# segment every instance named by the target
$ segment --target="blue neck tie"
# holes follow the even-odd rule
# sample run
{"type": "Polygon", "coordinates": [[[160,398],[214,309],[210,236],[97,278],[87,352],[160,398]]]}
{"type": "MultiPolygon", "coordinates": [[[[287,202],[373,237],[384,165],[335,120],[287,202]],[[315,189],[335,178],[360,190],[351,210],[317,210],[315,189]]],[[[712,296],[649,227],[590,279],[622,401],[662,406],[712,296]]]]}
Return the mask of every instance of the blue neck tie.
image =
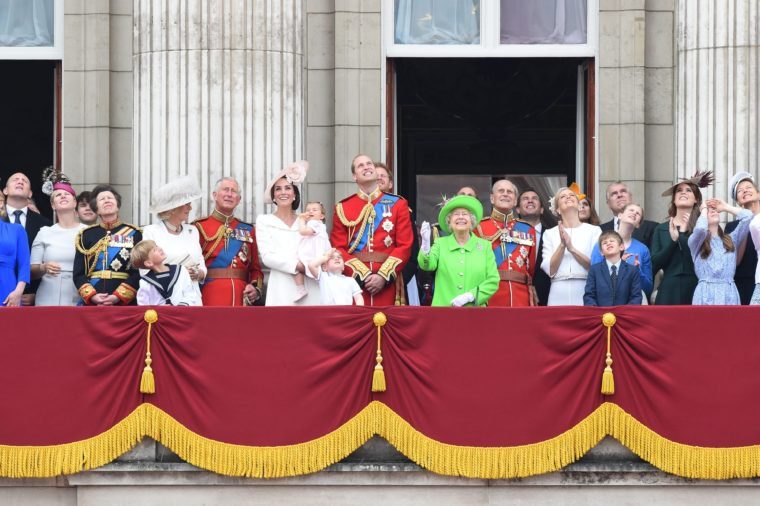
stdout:
{"type": "Polygon", "coordinates": [[[20,216],[24,213],[23,212],[22,210],[15,210],[13,213],[14,218],[13,223],[21,224],[20,216]]]}
{"type": "Polygon", "coordinates": [[[616,296],[617,280],[618,277],[617,272],[617,266],[613,265],[612,267],[611,265],[611,275],[610,273],[611,279],[612,293],[613,303],[614,305],[615,294],[616,296]]]}

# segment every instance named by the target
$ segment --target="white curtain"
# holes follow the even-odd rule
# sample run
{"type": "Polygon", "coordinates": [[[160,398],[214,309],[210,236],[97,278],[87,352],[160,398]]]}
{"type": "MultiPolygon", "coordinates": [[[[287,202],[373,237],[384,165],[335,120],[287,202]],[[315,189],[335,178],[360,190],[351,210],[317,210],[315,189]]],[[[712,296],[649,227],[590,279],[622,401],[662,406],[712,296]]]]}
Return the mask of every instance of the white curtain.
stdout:
{"type": "Polygon", "coordinates": [[[519,0],[501,0],[501,43],[512,44],[582,44],[587,42],[587,0],[541,0],[537,1],[519,0]]]}
{"type": "Polygon", "coordinates": [[[54,0],[0,0],[0,46],[52,46],[54,33],[54,0]]]}
{"type": "Polygon", "coordinates": [[[396,0],[395,42],[399,44],[480,44],[480,0],[396,0]]]}

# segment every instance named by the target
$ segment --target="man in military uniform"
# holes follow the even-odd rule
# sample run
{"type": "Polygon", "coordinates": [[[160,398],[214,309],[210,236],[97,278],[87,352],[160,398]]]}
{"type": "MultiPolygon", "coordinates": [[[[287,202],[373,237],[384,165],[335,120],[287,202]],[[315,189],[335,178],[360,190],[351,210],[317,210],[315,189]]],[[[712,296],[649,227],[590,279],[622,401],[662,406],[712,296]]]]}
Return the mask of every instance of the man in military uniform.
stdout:
{"type": "Polygon", "coordinates": [[[536,237],[534,228],[528,223],[515,217],[513,210],[517,202],[518,188],[509,180],[503,179],[494,183],[490,197],[492,212],[490,216],[482,220],[475,231],[476,235],[485,239],[492,243],[500,278],[499,288],[497,292],[489,301],[489,306],[501,306],[512,307],[536,305],[536,298],[532,283],[532,278],[535,271],[535,259],[536,237]]]}
{"type": "Polygon", "coordinates": [[[241,199],[238,182],[233,178],[225,177],[218,181],[212,196],[215,203],[215,208],[211,215],[195,222],[200,235],[201,246],[208,271],[202,289],[202,297],[204,306],[234,306],[251,305],[260,298],[263,280],[263,275],[260,267],[254,229],[253,225],[241,221],[234,217],[234,212],[241,199]]]}
{"type": "Polygon", "coordinates": [[[137,227],[119,221],[119,210],[121,203],[121,195],[109,185],[97,185],[91,193],[90,208],[100,217],[100,223],[81,230],[75,241],[76,250],[73,271],[73,280],[85,305],[100,305],[105,306],[134,304],[140,278],[139,271],[131,266],[130,259],[132,248],[142,240],[142,231],[137,227]]]}
{"type": "Polygon", "coordinates": [[[346,265],[345,275],[353,276],[362,287],[367,305],[377,306],[405,304],[402,270],[409,259],[413,241],[413,234],[409,208],[406,199],[379,190],[377,173],[373,162],[368,156],[359,154],[353,159],[351,167],[353,178],[358,187],[358,192],[344,199],[336,205],[330,242],[343,254],[346,265]]]}

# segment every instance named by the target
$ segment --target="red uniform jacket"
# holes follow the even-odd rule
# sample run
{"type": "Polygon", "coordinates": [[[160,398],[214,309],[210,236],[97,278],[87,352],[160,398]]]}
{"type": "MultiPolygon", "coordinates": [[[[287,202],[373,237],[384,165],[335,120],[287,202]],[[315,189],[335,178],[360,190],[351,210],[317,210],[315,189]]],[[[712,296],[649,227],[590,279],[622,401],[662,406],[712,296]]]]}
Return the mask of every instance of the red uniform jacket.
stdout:
{"type": "Polygon", "coordinates": [[[399,305],[404,303],[403,279],[401,273],[410,256],[413,240],[413,234],[409,208],[406,200],[396,195],[383,193],[378,188],[369,195],[362,192],[349,196],[336,205],[330,239],[331,244],[341,252],[346,263],[345,274],[354,277],[363,287],[363,281],[371,274],[377,274],[386,280],[386,287],[380,292],[372,297],[368,292],[364,291],[365,304],[374,306],[391,305],[399,305]]]}
{"type": "Polygon", "coordinates": [[[497,210],[493,210],[490,216],[482,220],[475,231],[476,235],[485,239],[492,243],[500,276],[500,282],[498,291],[489,301],[489,306],[498,306],[515,307],[532,305],[532,280],[535,270],[535,258],[536,238],[535,229],[527,222],[507,216],[497,210]]]}
{"type": "Polygon", "coordinates": [[[247,284],[251,283],[260,291],[262,287],[263,279],[253,225],[240,221],[233,217],[227,218],[216,210],[209,217],[196,221],[195,225],[199,230],[201,246],[208,270],[208,274],[202,288],[203,304],[207,306],[243,306],[243,292],[247,284]]]}

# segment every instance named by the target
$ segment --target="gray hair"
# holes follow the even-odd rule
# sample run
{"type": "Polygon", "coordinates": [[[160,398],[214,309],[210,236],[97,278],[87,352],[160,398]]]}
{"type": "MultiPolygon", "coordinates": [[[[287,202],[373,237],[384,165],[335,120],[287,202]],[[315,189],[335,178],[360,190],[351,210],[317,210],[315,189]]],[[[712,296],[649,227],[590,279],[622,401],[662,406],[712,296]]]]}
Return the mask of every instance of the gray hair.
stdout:
{"type": "MultiPolygon", "coordinates": [[[[470,217],[471,223],[470,228],[472,232],[477,227],[478,223],[476,216],[471,212],[467,211],[470,217]]],[[[459,209],[467,209],[463,208],[456,208],[451,210],[445,217],[445,222],[449,229],[451,229],[450,223],[453,212],[459,209]]]]}
{"type": "Polygon", "coordinates": [[[218,192],[220,186],[223,182],[228,181],[234,182],[238,190],[238,194],[240,191],[240,186],[238,182],[234,177],[230,176],[225,176],[216,181],[214,188],[214,192],[218,192]]]}
{"type": "Polygon", "coordinates": [[[610,188],[615,185],[622,185],[630,195],[632,202],[633,200],[633,195],[629,188],[627,184],[619,180],[611,182],[607,186],[605,192],[605,196],[607,201],[609,200],[610,196],[610,188]]]}

